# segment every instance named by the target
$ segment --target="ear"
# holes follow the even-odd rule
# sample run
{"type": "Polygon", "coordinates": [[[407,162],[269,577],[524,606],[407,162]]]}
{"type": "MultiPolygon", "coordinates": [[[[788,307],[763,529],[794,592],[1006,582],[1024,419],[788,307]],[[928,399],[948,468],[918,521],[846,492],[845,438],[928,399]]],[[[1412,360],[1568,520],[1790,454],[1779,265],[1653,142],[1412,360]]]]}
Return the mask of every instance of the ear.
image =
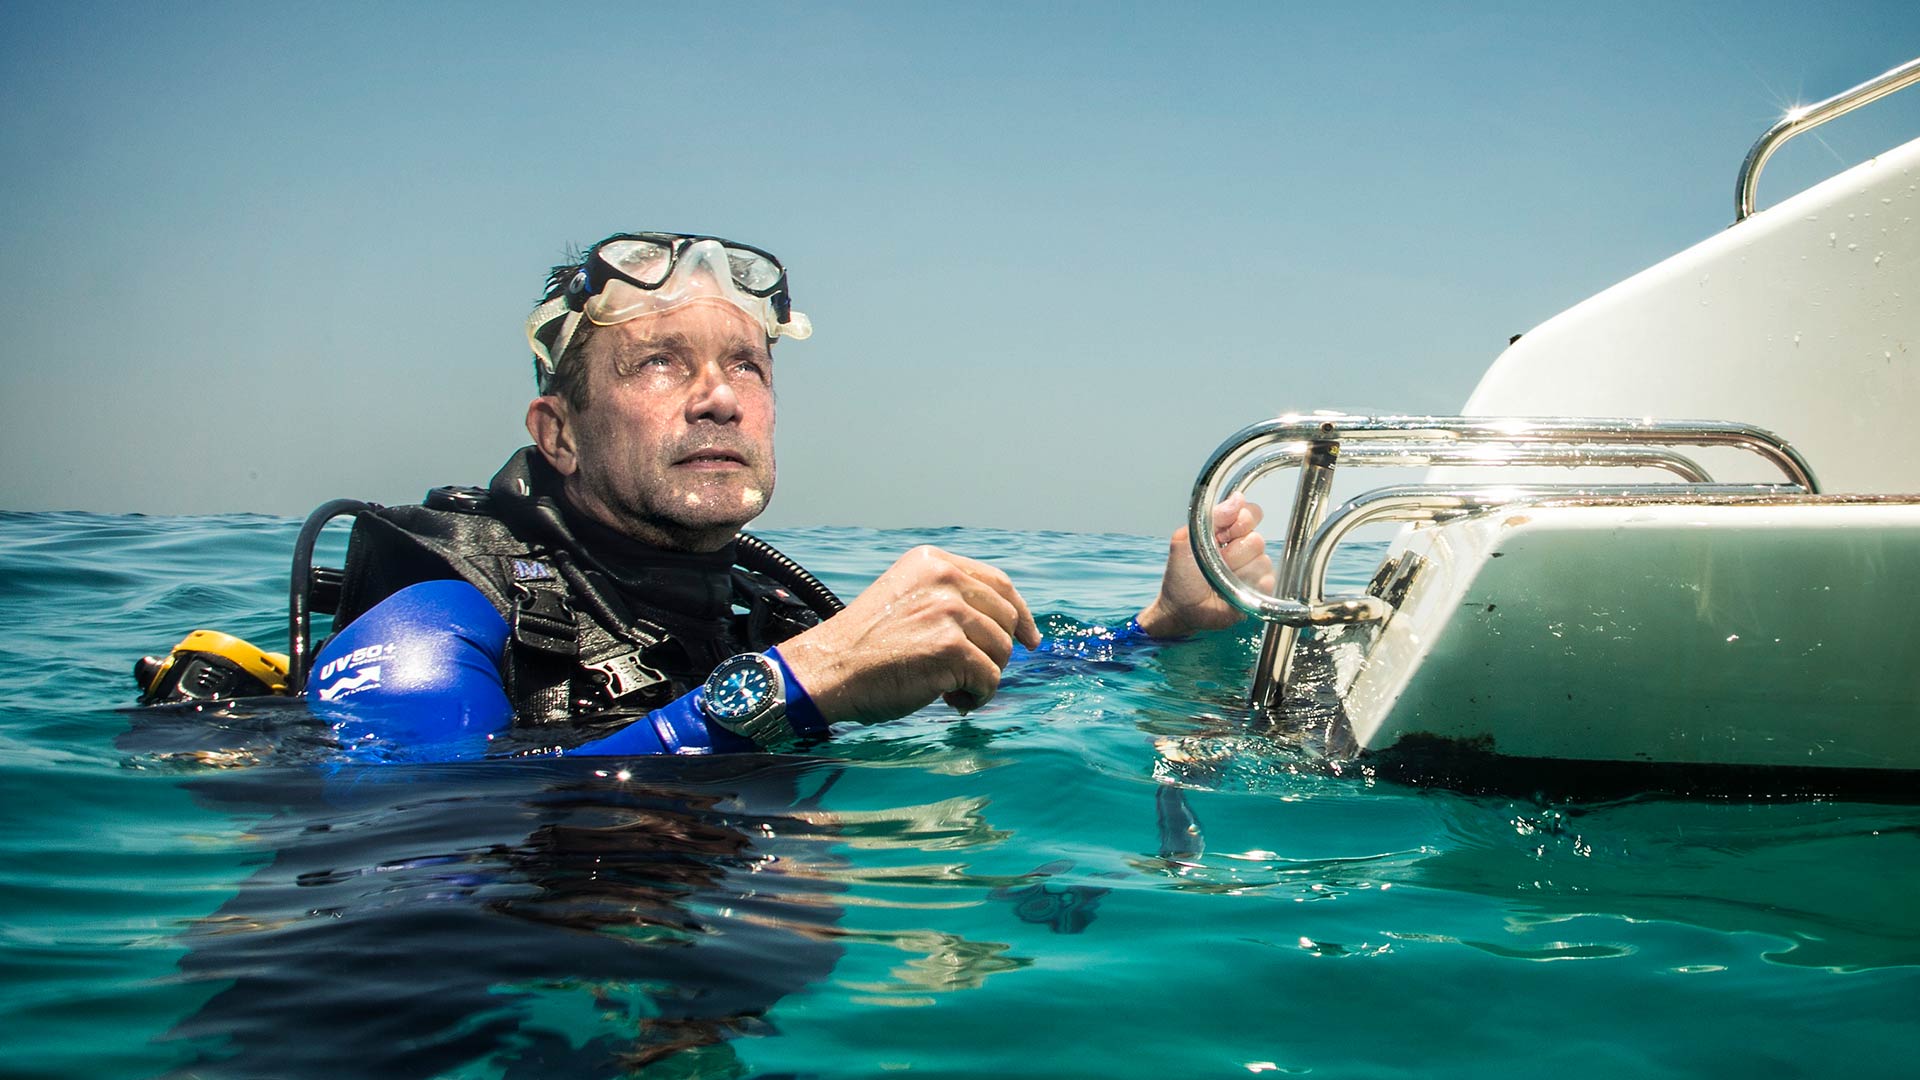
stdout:
{"type": "Polygon", "coordinates": [[[526,427],[536,446],[552,467],[563,477],[570,476],[578,469],[578,459],[571,426],[569,409],[564,399],[554,395],[544,395],[531,400],[526,415],[526,427]]]}

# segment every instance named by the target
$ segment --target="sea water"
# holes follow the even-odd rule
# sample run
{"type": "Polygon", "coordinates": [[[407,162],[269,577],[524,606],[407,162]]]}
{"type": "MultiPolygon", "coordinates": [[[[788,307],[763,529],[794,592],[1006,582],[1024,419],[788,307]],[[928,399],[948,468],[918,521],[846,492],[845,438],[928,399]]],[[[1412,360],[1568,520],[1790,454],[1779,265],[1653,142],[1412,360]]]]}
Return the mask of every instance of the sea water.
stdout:
{"type": "MultiPolygon", "coordinates": [[[[297,523],[254,516],[166,518],[0,513],[0,1073],[13,1076],[872,1076],[902,1071],[935,1076],[1914,1076],[1920,1026],[1920,807],[1816,799],[1490,796],[1404,785],[1317,756],[1243,707],[1254,629],[1083,659],[1038,657],[1015,667],[994,701],[966,717],[938,705],[899,722],[841,733],[811,755],[639,761],[505,760],[445,766],[340,766],[324,726],[295,708],[133,713],[132,662],[203,625],[283,648],[286,563],[297,523]]],[[[1164,539],[980,530],[805,529],[767,537],[849,597],[909,546],[927,542],[1001,565],[1054,631],[1122,620],[1152,595],[1164,539]]],[[[1335,569],[1349,585],[1364,581],[1379,551],[1358,549],[1335,569]]]]}

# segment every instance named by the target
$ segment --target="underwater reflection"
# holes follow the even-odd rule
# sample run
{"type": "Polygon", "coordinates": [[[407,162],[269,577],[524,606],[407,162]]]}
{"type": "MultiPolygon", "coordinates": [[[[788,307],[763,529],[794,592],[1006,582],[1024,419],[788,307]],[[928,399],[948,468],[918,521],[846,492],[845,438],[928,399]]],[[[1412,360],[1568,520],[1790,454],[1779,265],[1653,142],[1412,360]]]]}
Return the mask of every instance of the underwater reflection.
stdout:
{"type": "MultiPolygon", "coordinates": [[[[1060,935],[1081,934],[1095,920],[1110,877],[1057,859],[1012,876],[971,873],[965,861],[911,858],[993,848],[1011,836],[986,819],[986,798],[962,796],[903,806],[828,809],[824,799],[851,768],[944,770],[934,761],[864,763],[765,755],[623,760],[506,758],[470,763],[341,765],[327,727],[298,709],[241,707],[139,710],[119,742],[128,767],[179,772],[200,800],[243,822],[264,863],[219,910],[186,929],[180,978],[209,996],[164,1038],[182,1048],[181,1076],[437,1076],[478,1068],[505,1076],[746,1073],[731,1040],[776,1033],[766,1016],[779,1001],[809,989],[848,993],[858,1005],[919,1005],[1034,965],[1005,941],[976,940],[934,927],[849,927],[850,908],[987,906],[1060,935]],[[884,979],[832,977],[848,948],[866,946],[908,954],[884,979]],[[897,886],[937,888],[933,903],[902,903],[887,896],[897,886]]],[[[1199,840],[1176,791],[1161,802],[1165,855],[1185,854],[1199,840]]],[[[976,772],[992,740],[963,722],[943,731],[942,752],[976,772]]]]}
{"type": "Polygon", "coordinates": [[[837,775],[832,766],[765,757],[625,764],[617,773],[588,764],[517,761],[420,768],[384,766],[316,773],[282,768],[238,770],[193,781],[195,791],[224,805],[274,807],[253,835],[271,859],[221,910],[189,931],[183,978],[219,989],[171,1035],[195,1047],[183,1074],[198,1076],[431,1076],[482,1060],[509,1076],[618,1075],[695,1048],[712,1048],[701,1073],[736,1071],[725,1039],[769,1031],[764,1015],[775,1002],[825,978],[841,955],[834,824],[816,806],[837,775]]]}

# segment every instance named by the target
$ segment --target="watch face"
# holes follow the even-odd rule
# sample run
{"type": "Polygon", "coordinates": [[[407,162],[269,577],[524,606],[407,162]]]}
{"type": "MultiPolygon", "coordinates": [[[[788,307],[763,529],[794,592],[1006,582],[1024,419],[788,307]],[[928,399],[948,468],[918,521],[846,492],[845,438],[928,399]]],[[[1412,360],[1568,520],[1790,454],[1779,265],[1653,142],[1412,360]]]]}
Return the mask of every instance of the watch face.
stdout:
{"type": "Polygon", "coordinates": [[[735,720],[746,718],[763,708],[776,694],[771,672],[760,663],[725,664],[708,683],[705,697],[706,705],[711,714],[720,719],[735,720]]]}

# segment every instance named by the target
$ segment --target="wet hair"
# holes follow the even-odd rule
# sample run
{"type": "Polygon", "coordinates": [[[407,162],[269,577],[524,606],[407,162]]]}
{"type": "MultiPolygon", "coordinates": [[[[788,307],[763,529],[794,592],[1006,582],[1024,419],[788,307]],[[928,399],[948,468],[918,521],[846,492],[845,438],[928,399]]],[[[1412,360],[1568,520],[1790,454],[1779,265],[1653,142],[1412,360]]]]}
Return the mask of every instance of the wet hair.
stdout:
{"type": "Polygon", "coordinates": [[[555,360],[553,373],[546,379],[544,394],[562,397],[575,412],[584,410],[589,404],[588,364],[585,359],[586,345],[594,337],[599,327],[589,319],[582,317],[563,354],[555,360]]]}
{"type": "MultiPolygon", "coordinates": [[[[586,343],[593,337],[598,326],[582,315],[571,339],[560,356],[552,357],[553,369],[542,388],[544,394],[561,397],[576,412],[584,410],[589,402],[589,383],[584,355],[586,343]]],[[[572,260],[552,267],[545,284],[542,301],[551,300],[563,294],[569,281],[584,267],[588,251],[573,249],[567,253],[572,260]]]]}

